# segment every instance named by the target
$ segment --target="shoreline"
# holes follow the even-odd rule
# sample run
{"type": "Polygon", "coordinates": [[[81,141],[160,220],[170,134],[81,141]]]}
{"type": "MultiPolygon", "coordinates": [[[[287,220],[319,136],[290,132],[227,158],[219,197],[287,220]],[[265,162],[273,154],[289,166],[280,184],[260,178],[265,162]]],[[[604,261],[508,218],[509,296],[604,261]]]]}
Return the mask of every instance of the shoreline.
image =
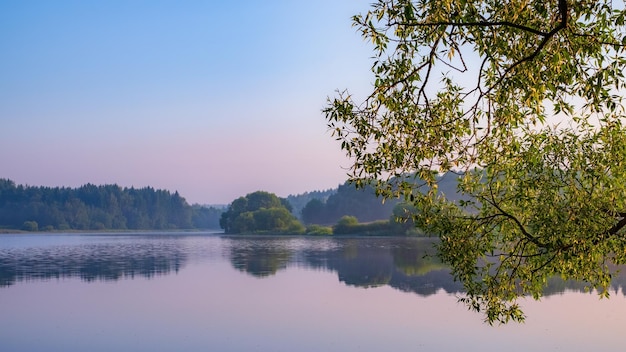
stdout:
{"type": "Polygon", "coordinates": [[[121,230],[123,229],[115,230],[65,230],[43,231],[31,231],[8,229],[0,229],[0,235],[6,235],[10,234],[17,235],[36,234],[45,235],[49,234],[53,235],[58,234],[118,234],[174,234],[178,233],[183,234],[224,234],[223,230],[219,229],[189,229],[182,230],[170,229],[172,230],[165,229],[121,230]]]}

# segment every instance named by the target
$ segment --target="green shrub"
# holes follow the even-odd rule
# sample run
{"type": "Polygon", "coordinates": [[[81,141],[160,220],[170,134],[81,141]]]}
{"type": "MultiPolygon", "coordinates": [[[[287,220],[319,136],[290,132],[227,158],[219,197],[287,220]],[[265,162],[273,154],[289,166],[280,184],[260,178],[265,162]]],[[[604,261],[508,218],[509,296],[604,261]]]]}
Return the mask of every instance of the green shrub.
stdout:
{"type": "Polygon", "coordinates": [[[22,226],[22,230],[29,231],[38,231],[38,223],[35,221],[25,221],[22,226]]]}
{"type": "Polygon", "coordinates": [[[307,227],[306,232],[307,235],[320,236],[328,235],[332,235],[334,230],[330,227],[323,226],[319,225],[311,225],[307,227]]]}

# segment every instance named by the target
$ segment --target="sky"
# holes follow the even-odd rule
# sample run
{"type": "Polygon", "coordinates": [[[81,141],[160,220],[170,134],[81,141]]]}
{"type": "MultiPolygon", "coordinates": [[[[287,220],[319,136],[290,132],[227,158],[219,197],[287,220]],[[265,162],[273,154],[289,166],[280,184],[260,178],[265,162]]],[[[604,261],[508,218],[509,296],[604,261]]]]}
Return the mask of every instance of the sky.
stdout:
{"type": "Polygon", "coordinates": [[[48,0],[13,1],[0,0],[0,177],[28,186],[77,187],[89,183],[97,185],[110,184],[139,188],[147,186],[179,192],[189,203],[226,204],[248,193],[263,189],[281,196],[337,187],[346,180],[346,169],[351,164],[328,131],[322,110],[338,88],[364,95],[371,87],[372,49],[352,26],[351,15],[367,12],[370,1],[337,0],[199,1],[119,0],[96,1],[48,0]]]}

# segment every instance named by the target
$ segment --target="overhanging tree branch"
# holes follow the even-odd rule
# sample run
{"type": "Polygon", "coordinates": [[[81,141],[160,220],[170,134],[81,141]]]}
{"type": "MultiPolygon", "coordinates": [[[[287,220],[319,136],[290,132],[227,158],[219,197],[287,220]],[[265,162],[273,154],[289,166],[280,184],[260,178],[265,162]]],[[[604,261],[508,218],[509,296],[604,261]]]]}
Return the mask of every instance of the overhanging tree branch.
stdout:
{"type": "Polygon", "coordinates": [[[625,87],[626,10],[618,9],[608,0],[589,1],[565,0],[507,0],[500,4],[478,0],[442,2],[435,0],[377,0],[370,12],[354,19],[364,37],[373,43],[377,58],[372,68],[376,81],[374,91],[357,110],[342,97],[324,112],[333,131],[339,123],[346,124],[338,134],[348,155],[355,159],[351,171],[353,180],[378,180],[380,193],[386,197],[402,197],[417,208],[428,232],[446,240],[439,253],[452,267],[469,292],[468,302],[487,313],[489,321],[519,317],[514,298],[524,293],[538,296],[551,274],[560,273],[566,278],[589,280],[595,288],[606,288],[606,279],[592,281],[604,273],[598,258],[610,258],[616,263],[626,263],[626,213],[626,184],[626,120],[612,95],[625,87]],[[471,208],[437,196],[433,172],[466,171],[457,189],[475,201],[471,208]],[[418,175],[427,182],[424,197],[412,197],[412,187],[394,188],[397,182],[387,176],[405,173],[418,175]],[[505,256],[500,270],[475,268],[476,260],[496,252],[505,256]],[[567,119],[560,127],[549,125],[551,119],[567,119]]]}
{"type": "Polygon", "coordinates": [[[541,36],[549,36],[550,32],[545,32],[531,27],[507,21],[492,21],[482,20],[484,21],[467,22],[445,21],[421,22],[412,22],[392,23],[392,25],[396,25],[410,27],[434,27],[441,26],[464,27],[510,27],[541,36]]]}

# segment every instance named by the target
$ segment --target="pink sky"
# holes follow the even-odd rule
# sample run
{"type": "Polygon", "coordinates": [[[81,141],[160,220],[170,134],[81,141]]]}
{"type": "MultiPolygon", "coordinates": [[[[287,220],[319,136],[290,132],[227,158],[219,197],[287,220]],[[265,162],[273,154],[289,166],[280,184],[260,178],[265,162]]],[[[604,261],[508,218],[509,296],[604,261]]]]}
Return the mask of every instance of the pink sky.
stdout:
{"type": "Polygon", "coordinates": [[[350,16],[367,10],[367,4],[328,1],[301,3],[277,0],[269,5],[251,2],[246,5],[224,2],[195,4],[110,1],[101,3],[63,1],[5,2],[0,4],[0,103],[0,178],[9,178],[19,184],[77,187],[86,183],[141,187],[150,186],[179,192],[191,203],[223,204],[249,192],[264,190],[283,196],[319,189],[334,188],[345,180],[348,161],[328,132],[321,110],[337,88],[365,92],[370,86],[370,49],[351,25],[350,16]]]}

